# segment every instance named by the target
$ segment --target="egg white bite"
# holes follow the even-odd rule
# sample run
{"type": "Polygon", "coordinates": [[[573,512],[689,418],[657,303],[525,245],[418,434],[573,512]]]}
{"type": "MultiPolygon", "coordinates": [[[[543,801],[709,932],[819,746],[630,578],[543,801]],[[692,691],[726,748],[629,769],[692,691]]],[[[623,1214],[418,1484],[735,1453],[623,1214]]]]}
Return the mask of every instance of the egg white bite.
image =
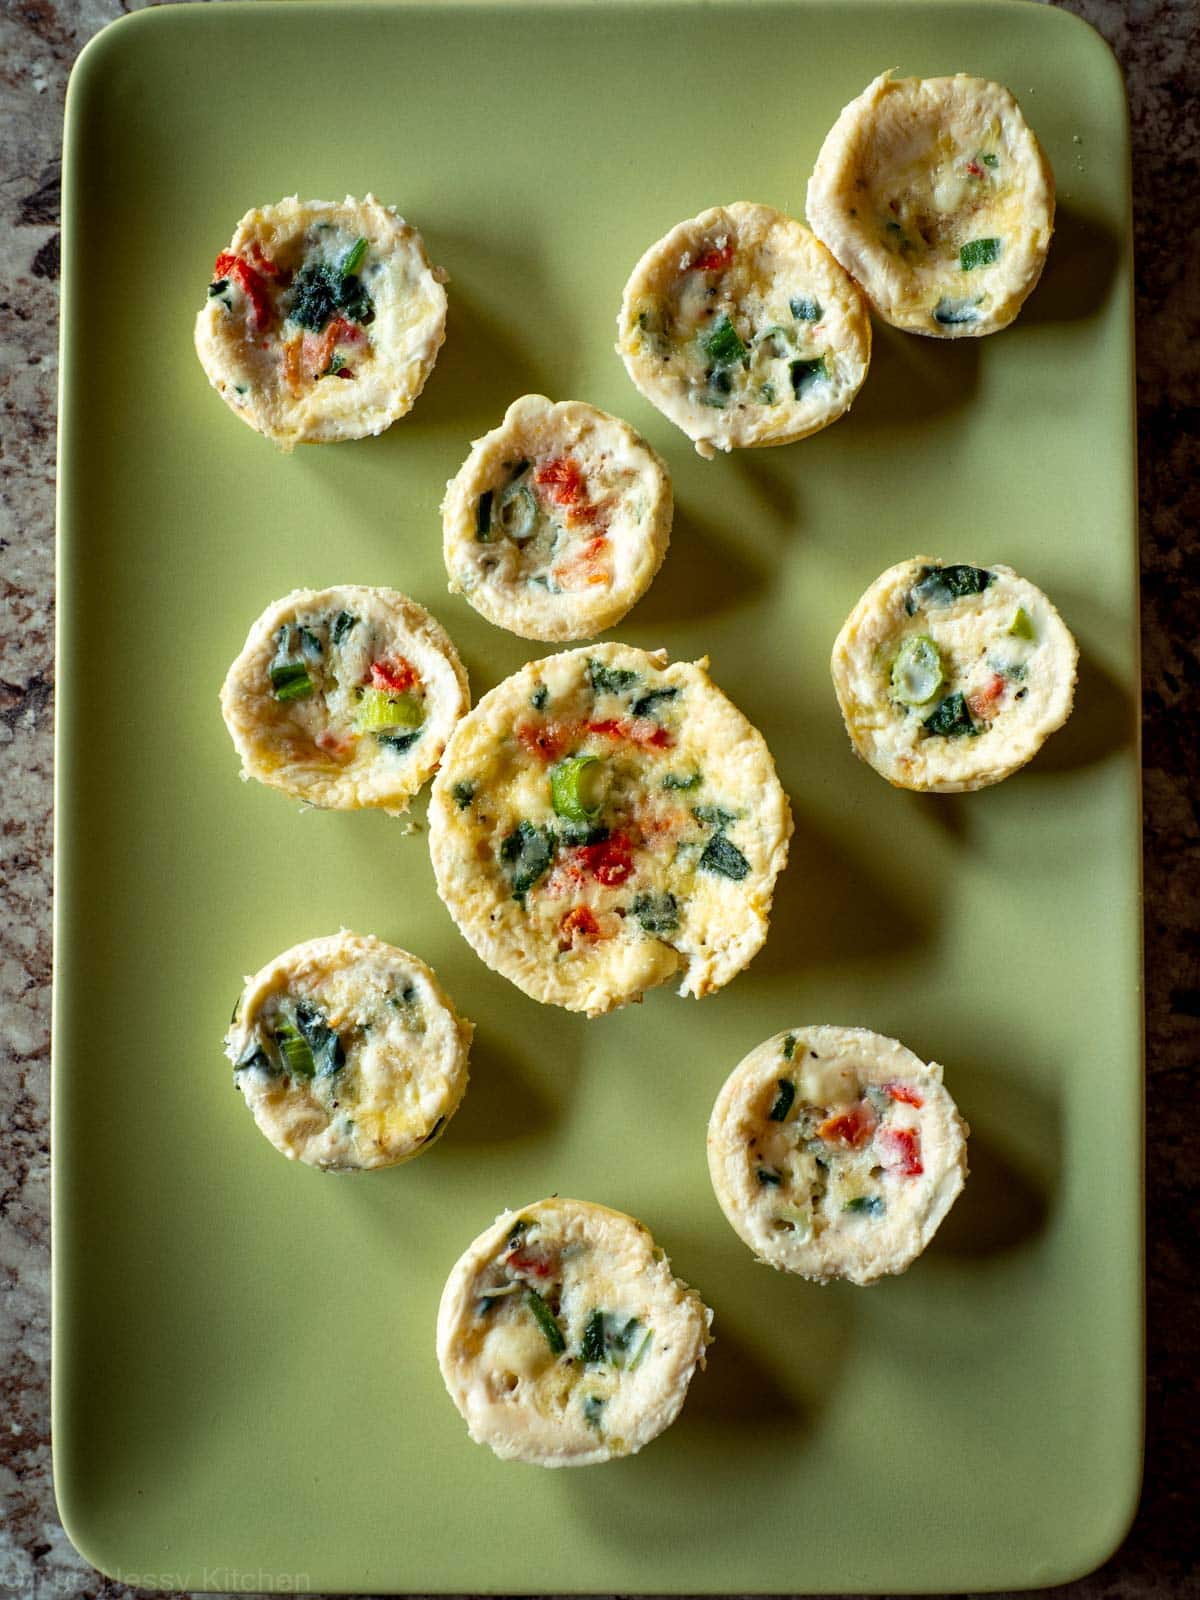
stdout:
{"type": "Polygon", "coordinates": [[[897,79],[883,73],[845,107],[824,142],[808,187],[807,215],[812,228],[864,290],[877,314],[896,328],[943,338],[978,337],[1005,328],[1016,316],[1042,272],[1054,225],[1055,187],[1052,169],[1012,94],[999,84],[964,75],[924,79],[897,79]]]}
{"type": "Polygon", "coordinates": [[[866,304],[856,285],[820,241],[803,224],[768,206],[738,202],[710,209],[676,226],[642,256],[626,285],[618,321],[618,351],[637,389],[693,441],[701,457],[736,448],[785,444],[819,431],[848,410],[867,374],[872,335],[866,304]]]}
{"type": "Polygon", "coordinates": [[[892,567],[873,583],[852,610],[833,647],[831,667],[838,702],[855,751],[895,787],[946,793],[974,790],[997,783],[1030,760],[1072,710],[1078,662],[1077,644],[1047,596],[1004,564],[983,568],[917,557],[892,567]]]}
{"type": "Polygon", "coordinates": [[[420,234],[395,211],[368,194],[363,200],[301,202],[297,196],[246,212],[226,249],[217,256],[206,300],[195,325],[195,347],[210,384],[241,419],[289,451],[297,444],[353,439],[379,433],[411,409],[432,369],[446,332],[445,273],[430,264],[420,234]]]}
{"type": "Polygon", "coordinates": [[[594,1203],[553,1197],[502,1215],[465,1250],[442,1291],[437,1323],[437,1356],[446,1386],[474,1441],[489,1445],[499,1457],[550,1467],[590,1465],[635,1453],[676,1420],[694,1372],[704,1367],[712,1315],[697,1293],[672,1275],[670,1264],[643,1224],[624,1214],[594,1203]]]}
{"type": "Polygon", "coordinates": [[[941,1065],[925,1063],[896,1041],[864,1029],[822,1025],[781,1032],[758,1046],[733,1071],[716,1100],[709,1125],[707,1147],[712,1188],[732,1228],[762,1262],[819,1282],[842,1278],[861,1285],[904,1271],[926,1247],[961,1190],[967,1174],[966,1139],[969,1131],[943,1085],[941,1065]]]}
{"type": "Polygon", "coordinates": [[[463,934],[485,962],[535,999],[594,1016],[641,997],[644,990],[681,975],[680,994],[702,996],[720,987],[748,963],[766,938],[774,883],[786,860],[793,819],[764,738],[710,680],[706,661],[668,664],[666,654],[611,643],[558,654],[530,664],[485,696],[452,735],[429,801],[430,848],[439,892],[463,934]]]}
{"type": "Polygon", "coordinates": [[[553,642],[590,637],[616,624],[642,596],[661,565],[669,540],[673,509],[670,479],[664,462],[627,423],[580,401],[553,403],[541,395],[526,395],[513,402],[500,425],[475,443],[463,467],[449,484],[443,505],[444,554],[451,592],[460,593],[487,619],[523,637],[553,642]]]}
{"type": "Polygon", "coordinates": [[[326,1171],[365,1170],[401,1164],[429,1148],[441,1135],[466,1091],[473,1025],[460,1017],[429,967],[414,955],[372,937],[343,932],[296,945],[246,979],[224,1044],[234,1067],[234,1078],[261,1131],[284,1156],[326,1171]]]}

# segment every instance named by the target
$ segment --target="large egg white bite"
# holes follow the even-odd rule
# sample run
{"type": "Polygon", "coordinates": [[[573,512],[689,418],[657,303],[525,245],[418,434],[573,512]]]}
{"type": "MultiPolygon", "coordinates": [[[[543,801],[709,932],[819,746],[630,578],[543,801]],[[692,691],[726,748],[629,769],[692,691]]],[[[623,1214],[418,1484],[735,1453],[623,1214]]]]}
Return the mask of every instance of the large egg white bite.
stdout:
{"type": "Polygon", "coordinates": [[[966,1139],[969,1131],[942,1082],[942,1066],[924,1062],[898,1042],[865,1029],[820,1025],[781,1032],[758,1046],[734,1069],[717,1098],[709,1124],[707,1147],[712,1188],[731,1226],[762,1263],[820,1282],[841,1278],[862,1285],[905,1270],[926,1247],[963,1187],[967,1172],[966,1139]]]}
{"type": "Polygon", "coordinates": [[[246,980],[225,1041],[235,1080],[261,1131],[283,1155],[328,1172],[364,1170],[397,1165],[425,1151],[440,1137],[466,1091],[473,1025],[460,1017],[429,967],[412,954],[372,937],[343,932],[293,946],[246,980]]]}
{"type": "Polygon", "coordinates": [[[682,995],[702,996],[722,986],[747,964],[765,940],[775,879],[785,864],[793,821],[766,742],[707,676],[707,661],[668,663],[665,653],[608,643],[534,661],[487,694],[455,730],[430,796],[430,848],[439,892],[466,939],[486,963],[537,1000],[594,1016],[641,997],[645,990],[680,975],[682,995]]]}
{"type": "Polygon", "coordinates": [[[443,505],[444,554],[451,592],[460,593],[487,619],[525,638],[558,641],[590,637],[616,624],[644,594],[666,554],[673,512],[671,484],[664,462],[627,423],[580,401],[553,403],[541,395],[526,395],[513,402],[499,426],[474,443],[464,466],[449,484],[443,505]]]}
{"type": "Polygon", "coordinates": [[[704,1366],[712,1314],[696,1292],[678,1280],[645,1226],[627,1215],[594,1203],[553,1197],[502,1215],[467,1248],[449,1276],[441,1299],[437,1323],[437,1355],[445,1384],[474,1441],[489,1445],[499,1457],[550,1467],[589,1465],[636,1453],[676,1420],[694,1372],[704,1366]]]}
{"type": "Polygon", "coordinates": [[[222,714],[243,764],[242,773],[315,807],[334,809],[380,808],[399,815],[437,765],[452,728],[470,704],[466,674],[453,644],[438,622],[416,602],[389,588],[341,586],[322,590],[297,590],[270,605],[254,623],[242,651],[229,668],[220,696],[222,714]]]}
{"type": "Polygon", "coordinates": [[[693,441],[700,456],[711,458],[717,450],[785,444],[819,431],[848,410],[866,376],[871,348],[870,320],[859,289],[820,241],[803,224],[768,206],[738,202],[709,210],[676,226],[642,256],[626,285],[618,321],[618,351],[636,387],[693,441]]]}
{"type": "Polygon", "coordinates": [[[1012,94],[999,84],[964,75],[924,79],[896,79],[885,72],[845,107],[824,142],[808,187],[807,214],[812,228],[864,290],[877,314],[896,328],[939,337],[978,337],[1008,326],[1041,275],[1054,225],[1055,185],[1051,167],[1012,94]]]}
{"type": "Polygon", "coordinates": [[[855,751],[895,787],[949,793],[978,789],[998,782],[1029,761],[1072,710],[1078,658],[1076,643],[1046,594],[1006,566],[977,567],[917,557],[891,568],[871,585],[849,615],[833,646],[831,667],[838,702],[855,751]]]}
{"type": "Polygon", "coordinates": [[[379,433],[411,409],[432,369],[446,332],[445,273],[430,264],[420,234],[394,211],[369,194],[362,200],[301,202],[296,196],[246,212],[226,249],[216,259],[206,301],[195,322],[195,347],[210,383],[240,419],[289,451],[297,444],[354,439],[379,433]]]}

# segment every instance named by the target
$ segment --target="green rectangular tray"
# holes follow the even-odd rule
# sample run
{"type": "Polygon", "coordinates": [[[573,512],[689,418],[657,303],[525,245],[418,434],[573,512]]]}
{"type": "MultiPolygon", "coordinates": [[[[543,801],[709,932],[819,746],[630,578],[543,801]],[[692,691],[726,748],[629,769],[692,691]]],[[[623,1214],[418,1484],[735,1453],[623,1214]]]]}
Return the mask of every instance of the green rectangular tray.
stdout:
{"type": "Polygon", "coordinates": [[[957,1590],[1051,1584],[1093,1568],[1123,1537],[1138,1496],[1141,1442],[1141,1045],[1135,520],[1127,125],[1122,81],[1102,40],[1066,12],[1001,0],[578,4],[281,4],[151,9],[104,29],[75,68],[67,119],[60,513],[57,974],[54,1095],[55,1471],[61,1516],[79,1549],[105,1572],[147,1587],[479,1592],[957,1590]],[[239,782],[216,691],[255,614],[293,585],[395,584],[435,610],[462,648],[476,697],[539,650],[493,628],[444,590],[438,503],[468,444],[528,390],[586,399],[630,419],[670,461],[679,509],[666,566],[619,636],[696,657],[767,735],[798,827],[766,950],[725,992],[697,1004],[665,993],[597,1022],[536,1005],[478,963],[436,898],[424,835],[377,814],[305,814],[278,794],[239,782]],[[633,389],[611,347],[623,280],[646,244],[708,204],[751,198],[802,215],[808,171],[840,107],[889,65],[908,75],[969,71],[1012,86],[1059,174],[1060,222],[1044,280],[1014,328],[997,338],[946,344],[878,329],[873,368],[853,415],[802,445],[705,462],[633,389]],[[498,1212],[557,1190],[637,1214],[715,1309],[717,1341],[676,1425],[637,1458],[580,1473],[506,1466],[472,1443],[441,1386],[432,1339],[439,1288],[462,1247],[498,1212]],[[813,1286],[758,1267],[722,1219],[706,1178],[704,1127],[719,1084],[747,1049],[778,1028],[822,1021],[870,1025],[939,1060],[972,1128],[972,1179],[936,1242],[907,1275],[867,1290],[813,1286]],[[244,208],[292,193],[330,198],[371,189],[416,222],[452,280],[448,343],[415,412],[379,439],[281,455],[217,402],[191,350],[210,263],[244,208]],[[361,1178],[323,1178],[274,1154],[235,1095],[220,1043],[241,978],[288,944],[345,926],[400,942],[428,959],[478,1030],[469,1095],[442,1144],[412,1166],[361,1178]],[[828,649],[849,607],[883,567],[917,552],[1014,565],[1052,595],[1083,646],[1076,714],[1029,770],[981,794],[938,799],[893,791],[851,755],[828,679],[828,649]]]}

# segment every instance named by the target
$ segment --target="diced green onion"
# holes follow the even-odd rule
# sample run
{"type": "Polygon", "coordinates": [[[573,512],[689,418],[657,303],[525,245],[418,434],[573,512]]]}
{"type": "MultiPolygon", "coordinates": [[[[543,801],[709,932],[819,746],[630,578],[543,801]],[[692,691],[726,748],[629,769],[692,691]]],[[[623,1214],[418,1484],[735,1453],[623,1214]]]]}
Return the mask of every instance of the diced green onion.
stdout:
{"type": "Polygon", "coordinates": [[[408,750],[419,738],[424,730],[423,726],[412,730],[384,729],[375,732],[373,736],[379,745],[395,753],[402,753],[408,750]]]}
{"type": "Polygon", "coordinates": [[[352,614],[344,610],[338,613],[333,623],[331,632],[333,644],[341,644],[345,638],[357,623],[357,618],[352,614]]]}
{"type": "Polygon", "coordinates": [[[510,1227],[505,1240],[506,1247],[512,1247],[520,1241],[531,1226],[527,1218],[517,1218],[510,1227]]]}
{"type": "Polygon", "coordinates": [[[933,319],[940,325],[949,326],[975,323],[978,319],[977,301],[963,298],[956,298],[943,296],[934,308],[932,313],[933,319]]]}
{"type": "Polygon", "coordinates": [[[662,785],[663,789],[686,791],[693,789],[699,786],[702,780],[701,773],[697,771],[687,776],[669,773],[663,778],[662,785]]]}
{"type": "Polygon", "coordinates": [[[348,248],[339,265],[340,276],[344,279],[358,272],[368,247],[368,240],[361,236],[348,248]]]}
{"type": "Polygon", "coordinates": [[[979,159],[985,166],[995,169],[998,165],[998,156],[994,153],[980,153],[979,159]]]}
{"type": "Polygon", "coordinates": [[[597,783],[604,773],[598,756],[584,754],[567,758],[555,765],[550,772],[551,801],[556,814],[573,822],[589,822],[599,814],[603,797],[597,790],[597,783]]]}
{"type": "Polygon", "coordinates": [[[605,1398],[593,1395],[588,1395],[583,1397],[583,1410],[585,1422],[590,1426],[599,1430],[605,1403],[605,1398]]]}
{"type": "Polygon", "coordinates": [[[874,1217],[882,1215],[886,1209],[884,1200],[877,1196],[860,1196],[850,1199],[843,1207],[843,1211],[858,1214],[868,1215],[874,1217]]]}
{"type": "Polygon", "coordinates": [[[796,320],[808,322],[819,322],[823,314],[821,304],[813,297],[797,297],[791,299],[789,303],[792,314],[796,320]]]}
{"type": "Polygon", "coordinates": [[[1001,239],[997,237],[986,237],[967,242],[961,248],[959,253],[961,269],[965,272],[981,266],[993,264],[999,257],[1001,250],[1001,239]]]}
{"type": "Polygon", "coordinates": [[[728,839],[724,833],[718,832],[711,837],[698,862],[699,869],[737,881],[743,879],[749,871],[749,864],[745,857],[728,839]]]}
{"type": "Polygon", "coordinates": [[[922,706],[932,700],[944,681],[944,672],[938,647],[928,635],[908,635],[902,642],[891,669],[891,684],[896,697],[907,706],[922,706]]]}
{"type": "Polygon", "coordinates": [[[277,663],[270,666],[269,673],[274,698],[282,703],[305,698],[313,694],[315,686],[304,663],[292,662],[277,663]]]}
{"type": "Polygon", "coordinates": [[[1019,606],[1007,631],[1010,636],[1032,640],[1036,637],[1033,621],[1023,607],[1019,606]]]}
{"type": "Polygon", "coordinates": [[[797,1045],[797,1039],[796,1035],[789,1033],[783,1041],[782,1050],[783,1059],[788,1060],[793,1059],[797,1045]]]}
{"type": "Polygon", "coordinates": [[[479,542],[486,542],[490,539],[491,525],[491,514],[494,491],[490,489],[483,492],[478,499],[476,511],[476,537],[479,542]]]}
{"type": "Polygon", "coordinates": [[[546,1302],[536,1289],[527,1286],[525,1297],[525,1301],[538,1324],[552,1353],[557,1356],[566,1350],[565,1339],[556,1319],[546,1302]]]}
{"type": "Polygon", "coordinates": [[[794,396],[798,399],[815,384],[822,381],[827,381],[829,376],[824,356],[814,358],[793,360],[790,364],[789,370],[794,396]]]}
{"type": "Polygon", "coordinates": [[[374,688],[364,688],[360,692],[353,726],[358,733],[369,733],[391,728],[415,728],[421,726],[425,719],[423,701],[410,694],[391,695],[385,690],[374,688]]]}
{"type": "Polygon", "coordinates": [[[742,361],[747,355],[746,347],[727,314],[723,314],[716,324],[702,339],[702,346],[709,359],[720,366],[728,366],[742,361]]]}
{"type": "Polygon", "coordinates": [[[777,1080],[777,1096],[769,1113],[769,1121],[782,1122],[786,1119],[795,1099],[796,1089],[795,1083],[791,1079],[781,1078],[777,1080]]]}
{"type": "Polygon", "coordinates": [[[295,1025],[282,1019],[274,1031],[274,1038],[286,1071],[293,1076],[313,1078],[316,1067],[308,1041],[295,1025]]]}
{"type": "Polygon", "coordinates": [[[956,737],[975,735],[977,731],[961,691],[955,691],[943,699],[932,714],[923,720],[923,727],[929,734],[956,737]]]}

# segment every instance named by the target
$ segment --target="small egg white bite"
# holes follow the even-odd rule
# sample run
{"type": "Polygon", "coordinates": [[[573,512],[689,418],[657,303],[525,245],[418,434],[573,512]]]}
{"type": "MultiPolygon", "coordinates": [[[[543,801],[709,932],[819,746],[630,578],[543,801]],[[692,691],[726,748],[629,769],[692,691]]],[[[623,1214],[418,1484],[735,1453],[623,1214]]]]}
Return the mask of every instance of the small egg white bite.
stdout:
{"type": "Polygon", "coordinates": [[[619,317],[617,350],[638,390],[693,441],[700,456],[710,458],[719,450],[791,443],[820,430],[847,412],[867,374],[871,345],[870,318],[860,290],[820,241],[803,224],[768,206],[736,201],[679,224],[642,256],[626,285],[619,317]]]}
{"type": "Polygon", "coordinates": [[[724,985],[751,960],[766,938],[775,879],[786,861],[793,820],[764,739],[709,679],[706,661],[668,663],[666,654],[610,643],[534,661],[487,694],[454,731],[430,797],[430,847],[439,893],[468,941],[485,962],[536,1000],[597,1016],[680,974],[682,995],[702,996],[724,985]]]}
{"type": "Polygon", "coordinates": [[[671,482],[664,462],[627,423],[580,401],[553,403],[541,395],[525,395],[511,404],[501,424],[475,443],[463,467],[449,484],[443,505],[444,555],[452,593],[461,593],[485,618],[523,637],[553,642],[590,637],[616,624],[644,594],[666,554],[673,512],[671,482]]]}
{"type": "Polygon", "coordinates": [[[195,347],[210,384],[242,420],[289,451],[297,444],[354,439],[379,433],[411,409],[432,369],[446,332],[445,274],[429,262],[420,234],[394,211],[369,194],[362,200],[301,202],[297,196],[246,212],[226,249],[216,259],[206,301],[195,322],[195,347]]]}
{"type": "Polygon", "coordinates": [[[943,338],[977,337],[1000,330],[1012,322],[1040,277],[1053,231],[1056,191],[1052,169],[1012,94],[999,84],[964,75],[924,79],[894,79],[889,71],[846,106],[823,143],[807,192],[807,215],[812,228],[864,290],[877,314],[896,328],[943,338]]]}
{"type": "Polygon", "coordinates": [[[984,568],[917,557],[891,568],[871,585],[849,615],[833,646],[831,669],[839,705],[855,752],[895,787],[946,793],[974,790],[997,783],[1030,760],[1072,710],[1078,662],[1077,645],[1051,602],[1040,589],[1003,564],[984,568]]]}
{"type": "Polygon", "coordinates": [[[821,1283],[840,1278],[861,1285],[904,1271],[926,1247],[963,1187],[967,1172],[966,1140],[969,1130],[943,1085],[941,1065],[925,1063],[896,1041],[864,1029],[822,1025],[781,1032],[758,1046],[734,1069],[717,1098],[709,1124],[707,1147],[712,1186],[729,1223],[761,1262],[821,1283]]]}
{"type": "Polygon", "coordinates": [[[446,1386],[474,1441],[489,1445],[499,1457],[550,1467],[589,1465],[636,1453],[676,1420],[695,1370],[704,1368],[712,1314],[696,1292],[678,1280],[645,1226],[627,1215],[593,1203],[554,1197],[502,1215],[467,1248],[449,1276],[441,1299],[437,1323],[437,1356],[446,1386]]]}
{"type": "Polygon", "coordinates": [[[293,946],[245,981],[225,1042],[235,1081],[262,1132],[283,1155],[325,1171],[369,1170],[403,1163],[426,1150],[440,1137],[466,1091],[473,1025],[460,1017],[429,967],[412,954],[372,937],[343,932],[293,946]]]}
{"type": "Polygon", "coordinates": [[[255,779],[320,809],[380,808],[399,815],[437,765],[452,728],[470,704],[466,674],[453,644],[438,622],[416,602],[389,588],[341,586],[322,590],[297,590],[270,605],[254,623],[242,651],[229,668],[220,696],[222,714],[242,762],[242,777],[255,779]]]}

